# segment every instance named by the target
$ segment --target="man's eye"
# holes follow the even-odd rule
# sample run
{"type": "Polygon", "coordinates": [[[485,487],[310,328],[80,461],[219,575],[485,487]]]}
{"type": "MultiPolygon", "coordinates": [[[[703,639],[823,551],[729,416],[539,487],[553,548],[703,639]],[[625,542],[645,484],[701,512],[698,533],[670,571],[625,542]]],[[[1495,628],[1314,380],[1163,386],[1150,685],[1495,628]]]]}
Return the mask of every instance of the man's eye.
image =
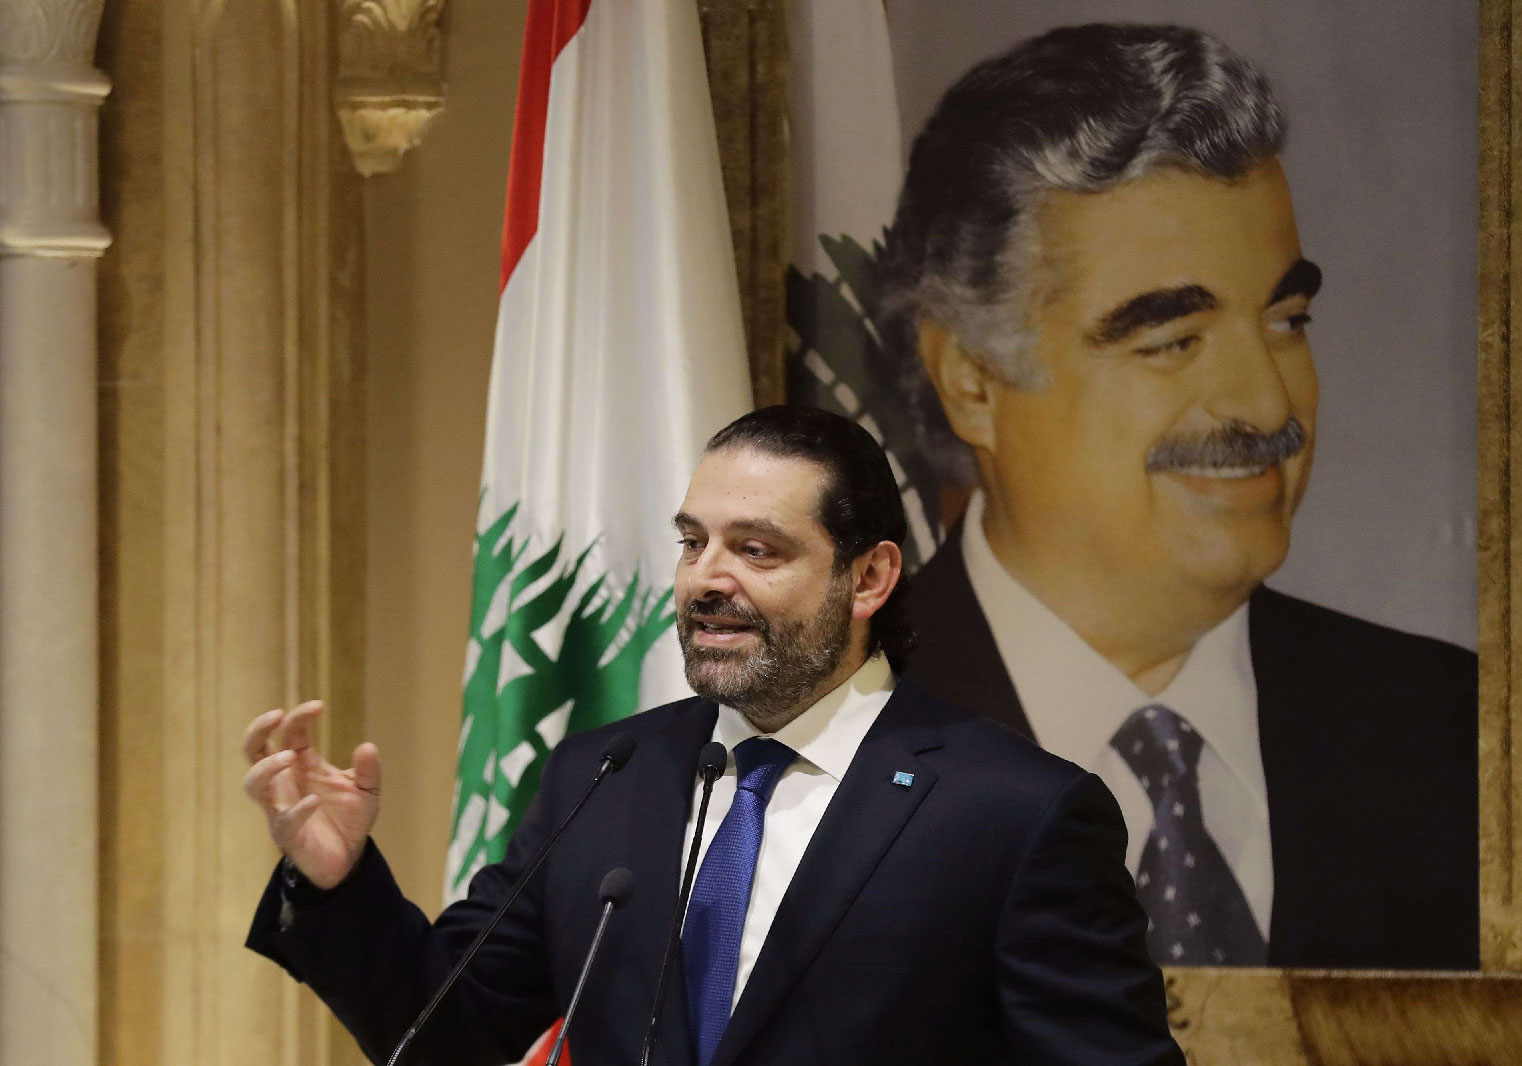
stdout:
{"type": "Polygon", "coordinates": [[[1194,347],[1199,341],[1198,335],[1187,335],[1173,340],[1154,345],[1139,347],[1133,350],[1138,354],[1144,356],[1153,356],[1174,353],[1184,353],[1194,347]]]}
{"type": "Polygon", "coordinates": [[[752,544],[753,545],[746,545],[742,550],[749,558],[758,559],[768,557],[771,553],[769,549],[764,546],[752,544]]]}
{"type": "Polygon", "coordinates": [[[1277,331],[1285,333],[1299,333],[1313,320],[1308,312],[1299,312],[1274,321],[1270,324],[1271,328],[1277,331]]]}
{"type": "Polygon", "coordinates": [[[699,547],[698,541],[692,537],[683,537],[678,540],[678,545],[685,551],[696,551],[699,547]]]}

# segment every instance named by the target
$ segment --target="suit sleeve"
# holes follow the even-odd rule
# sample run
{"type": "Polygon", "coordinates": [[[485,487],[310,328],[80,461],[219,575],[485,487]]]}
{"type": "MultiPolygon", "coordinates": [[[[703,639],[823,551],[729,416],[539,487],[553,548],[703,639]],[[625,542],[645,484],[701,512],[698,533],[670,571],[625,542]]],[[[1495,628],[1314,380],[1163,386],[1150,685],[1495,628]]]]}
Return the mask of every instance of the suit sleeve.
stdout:
{"type": "Polygon", "coordinates": [[[1119,806],[1097,776],[1085,774],[1073,780],[1049,805],[1021,858],[1001,916],[996,944],[1001,1010],[1015,1061],[1082,1066],[1183,1066],[1184,1058],[1169,1032],[1161,973],[1148,956],[1145,940],[1147,921],[1124,863],[1126,832],[1119,806]]]}
{"type": "MultiPolygon", "coordinates": [[[[472,880],[467,898],[449,907],[433,923],[402,894],[378,849],[371,841],[355,869],[342,884],[299,912],[286,930],[281,930],[279,871],[272,877],[256,912],[246,946],[283,966],[293,977],[310,985],[352,1034],[372,1062],[385,1063],[411,1023],[512,888],[530,856],[550,830],[553,754],[539,791],[501,862],[484,868],[472,880]]],[[[518,1060],[559,1014],[541,928],[540,874],[530,883],[415,1039],[407,1061],[492,1065],[518,1060]]]]}

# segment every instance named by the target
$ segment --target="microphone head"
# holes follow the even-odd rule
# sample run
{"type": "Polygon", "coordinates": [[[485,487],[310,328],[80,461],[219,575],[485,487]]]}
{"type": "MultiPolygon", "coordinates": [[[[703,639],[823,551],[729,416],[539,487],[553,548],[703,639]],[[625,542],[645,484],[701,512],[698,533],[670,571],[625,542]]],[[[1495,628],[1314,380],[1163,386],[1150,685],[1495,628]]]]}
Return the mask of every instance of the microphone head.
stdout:
{"type": "Polygon", "coordinates": [[[607,769],[614,772],[620,769],[629,761],[636,748],[636,740],[632,735],[626,732],[621,732],[614,735],[605,746],[602,752],[601,759],[606,765],[607,769]]]}
{"type": "Polygon", "coordinates": [[[634,890],[634,881],[632,873],[626,868],[620,867],[608,871],[602,880],[599,891],[600,900],[604,903],[612,903],[615,908],[621,907],[631,898],[634,890]]]}
{"type": "Polygon", "coordinates": [[[710,741],[700,751],[698,759],[698,773],[706,780],[711,776],[716,776],[722,772],[727,764],[728,754],[727,750],[723,744],[717,741],[710,741]]]}

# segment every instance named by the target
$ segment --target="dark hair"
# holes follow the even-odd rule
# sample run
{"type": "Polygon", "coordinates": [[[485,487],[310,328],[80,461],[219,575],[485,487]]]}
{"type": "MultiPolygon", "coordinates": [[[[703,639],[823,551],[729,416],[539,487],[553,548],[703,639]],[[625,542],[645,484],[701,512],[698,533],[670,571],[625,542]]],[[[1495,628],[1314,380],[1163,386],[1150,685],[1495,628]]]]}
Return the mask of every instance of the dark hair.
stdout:
{"type": "Polygon", "coordinates": [[[968,353],[1013,386],[1041,385],[1045,370],[1030,357],[1032,273],[1040,258],[1034,214],[1045,191],[1100,192],[1168,166],[1223,179],[1238,178],[1282,149],[1286,124],[1266,79],[1253,64],[1204,32],[1174,25],[1096,24],[1058,28],[975,66],[948,91],[914,142],[896,215],[885,241],[878,326],[931,458],[946,458],[944,471],[965,484],[976,479],[970,453],[951,431],[918,356],[918,327],[928,316],[955,334],[968,353]]]}
{"type": "MultiPolygon", "coordinates": [[[[883,540],[902,546],[907,536],[907,522],[897,482],[884,450],[867,430],[847,418],[810,406],[776,405],[749,412],[716,433],[706,445],[704,454],[730,448],[747,447],[773,456],[808,460],[825,469],[816,516],[833,541],[837,571],[883,540]]],[[[906,613],[909,577],[901,573],[897,586],[869,622],[868,656],[881,650],[895,671],[900,673],[916,641],[906,613]]]]}

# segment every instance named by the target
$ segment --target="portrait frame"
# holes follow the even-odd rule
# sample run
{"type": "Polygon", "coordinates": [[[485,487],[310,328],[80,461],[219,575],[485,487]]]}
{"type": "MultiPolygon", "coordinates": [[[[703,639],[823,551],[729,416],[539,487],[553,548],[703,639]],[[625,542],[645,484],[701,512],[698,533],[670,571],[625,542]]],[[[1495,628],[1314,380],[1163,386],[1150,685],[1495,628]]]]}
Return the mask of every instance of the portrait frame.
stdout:
{"type": "MultiPolygon", "coordinates": [[[[1521,686],[1512,633],[1522,630],[1522,594],[1512,557],[1522,557],[1522,485],[1522,389],[1513,394],[1512,379],[1522,376],[1522,355],[1512,336],[1512,319],[1522,311],[1522,231],[1512,213],[1513,200],[1522,200],[1522,44],[1513,35],[1522,24],[1522,0],[1480,0],[1478,127],[1478,582],[1480,865],[1480,971],[1469,973],[1165,967],[1171,1024],[1191,1063],[1201,1066],[1245,1062],[1274,1066],[1499,1063],[1522,1048],[1522,754],[1522,705],[1512,695],[1521,686]]],[[[700,0],[757,404],[781,401],[784,324],[782,320],[787,174],[785,124],[787,55],[785,0],[700,0]]]]}

